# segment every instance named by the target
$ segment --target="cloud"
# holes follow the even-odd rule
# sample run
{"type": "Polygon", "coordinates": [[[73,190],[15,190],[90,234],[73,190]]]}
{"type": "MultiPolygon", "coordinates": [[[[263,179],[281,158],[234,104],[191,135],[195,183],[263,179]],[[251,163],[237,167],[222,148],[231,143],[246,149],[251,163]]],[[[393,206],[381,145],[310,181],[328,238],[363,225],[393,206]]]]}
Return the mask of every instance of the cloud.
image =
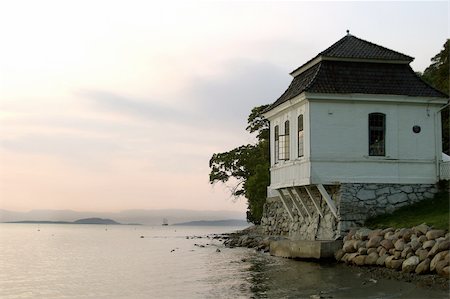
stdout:
{"type": "Polygon", "coordinates": [[[234,59],[214,67],[222,69],[218,74],[213,76],[202,75],[192,76],[184,89],[173,95],[168,99],[151,100],[151,95],[146,99],[127,96],[110,91],[92,90],[85,90],[77,93],[78,95],[89,99],[93,104],[95,109],[144,121],[190,126],[207,129],[212,127],[216,129],[235,128],[245,126],[247,117],[253,107],[274,102],[287,86],[290,78],[282,68],[273,64],[249,59],[234,59]]]}
{"type": "Polygon", "coordinates": [[[253,107],[273,102],[280,94],[280,92],[289,80],[289,77],[282,68],[268,62],[256,61],[249,59],[234,59],[221,66],[223,69],[219,76],[211,77],[205,77],[192,82],[186,93],[196,106],[199,111],[210,121],[215,122],[220,121],[225,125],[243,121],[246,122],[247,117],[253,107]]]}
{"type": "Polygon", "coordinates": [[[77,95],[90,99],[96,108],[122,115],[126,115],[149,121],[189,121],[192,117],[184,111],[175,107],[146,99],[146,100],[126,96],[109,91],[91,90],[85,90],[83,91],[77,92],[77,95]]]}

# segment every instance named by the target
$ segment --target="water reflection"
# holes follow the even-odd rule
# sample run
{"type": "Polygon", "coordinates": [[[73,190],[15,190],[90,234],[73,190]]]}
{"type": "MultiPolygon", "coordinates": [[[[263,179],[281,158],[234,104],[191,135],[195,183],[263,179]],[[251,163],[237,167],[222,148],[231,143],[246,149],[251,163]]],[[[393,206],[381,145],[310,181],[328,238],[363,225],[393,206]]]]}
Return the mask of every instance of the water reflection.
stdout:
{"type": "Polygon", "coordinates": [[[242,269],[245,273],[249,284],[249,298],[365,298],[448,298],[447,292],[443,290],[433,290],[418,287],[412,283],[401,282],[387,279],[377,280],[372,280],[360,271],[351,269],[344,265],[331,262],[319,263],[312,261],[297,261],[269,256],[265,254],[255,253],[244,262],[249,265],[242,269]]]}

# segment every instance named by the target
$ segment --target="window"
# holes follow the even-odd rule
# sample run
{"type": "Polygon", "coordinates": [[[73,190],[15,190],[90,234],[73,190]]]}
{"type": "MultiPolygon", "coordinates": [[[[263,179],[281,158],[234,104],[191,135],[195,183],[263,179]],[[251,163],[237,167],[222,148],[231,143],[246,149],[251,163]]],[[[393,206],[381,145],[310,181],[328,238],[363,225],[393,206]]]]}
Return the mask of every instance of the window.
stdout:
{"type": "Polygon", "coordinates": [[[385,156],[385,114],[381,113],[370,113],[369,116],[369,156],[385,156]]]}
{"type": "Polygon", "coordinates": [[[279,127],[278,125],[274,127],[275,144],[274,145],[274,159],[275,163],[277,163],[279,158],[279,127]]]}
{"type": "Polygon", "coordinates": [[[303,116],[302,114],[298,116],[298,137],[297,135],[298,141],[298,157],[303,157],[304,155],[304,142],[303,123],[303,116]]]}
{"type": "Polygon", "coordinates": [[[289,147],[290,149],[290,130],[289,121],[286,121],[284,125],[285,133],[284,135],[280,135],[279,138],[280,143],[279,150],[279,160],[289,160],[290,154],[289,147]]]}

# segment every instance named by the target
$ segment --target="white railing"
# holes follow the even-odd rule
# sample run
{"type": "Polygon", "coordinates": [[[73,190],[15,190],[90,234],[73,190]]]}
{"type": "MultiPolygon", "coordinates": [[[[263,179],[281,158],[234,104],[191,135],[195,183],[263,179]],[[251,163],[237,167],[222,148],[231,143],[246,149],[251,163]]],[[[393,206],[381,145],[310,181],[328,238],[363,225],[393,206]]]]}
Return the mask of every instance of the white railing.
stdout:
{"type": "Polygon", "coordinates": [[[440,179],[443,180],[450,180],[450,161],[446,161],[446,162],[441,161],[440,164],[440,179]]]}

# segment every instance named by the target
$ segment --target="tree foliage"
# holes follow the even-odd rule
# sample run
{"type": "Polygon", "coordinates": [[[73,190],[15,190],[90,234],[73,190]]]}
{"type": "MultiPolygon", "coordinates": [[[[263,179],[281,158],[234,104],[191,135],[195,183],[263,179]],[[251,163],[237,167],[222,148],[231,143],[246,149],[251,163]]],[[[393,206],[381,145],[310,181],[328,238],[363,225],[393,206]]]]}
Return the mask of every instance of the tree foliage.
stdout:
{"type": "MultiPolygon", "coordinates": [[[[426,68],[421,78],[437,89],[444,93],[448,95],[449,93],[449,61],[450,41],[448,38],[443,46],[443,49],[431,59],[431,63],[429,67],[426,68]]],[[[450,148],[449,141],[450,137],[449,114],[449,107],[448,107],[442,111],[442,126],[443,146],[443,150],[446,154],[450,154],[450,148]]]]}
{"type": "Polygon", "coordinates": [[[450,43],[450,39],[447,39],[443,46],[443,49],[431,59],[431,64],[425,70],[422,76],[422,80],[423,79],[437,89],[449,95],[449,59],[450,43]]]}
{"type": "Polygon", "coordinates": [[[262,217],[263,207],[266,197],[266,191],[270,178],[269,169],[270,165],[269,140],[269,122],[262,116],[262,112],[267,108],[267,104],[253,108],[248,118],[248,125],[246,130],[251,133],[256,133],[257,140],[256,144],[249,144],[240,146],[227,152],[213,154],[209,162],[210,171],[209,180],[211,184],[219,182],[226,183],[231,180],[235,182],[231,189],[232,196],[237,197],[244,196],[247,200],[248,205],[247,216],[247,220],[258,225],[262,217]]]}

